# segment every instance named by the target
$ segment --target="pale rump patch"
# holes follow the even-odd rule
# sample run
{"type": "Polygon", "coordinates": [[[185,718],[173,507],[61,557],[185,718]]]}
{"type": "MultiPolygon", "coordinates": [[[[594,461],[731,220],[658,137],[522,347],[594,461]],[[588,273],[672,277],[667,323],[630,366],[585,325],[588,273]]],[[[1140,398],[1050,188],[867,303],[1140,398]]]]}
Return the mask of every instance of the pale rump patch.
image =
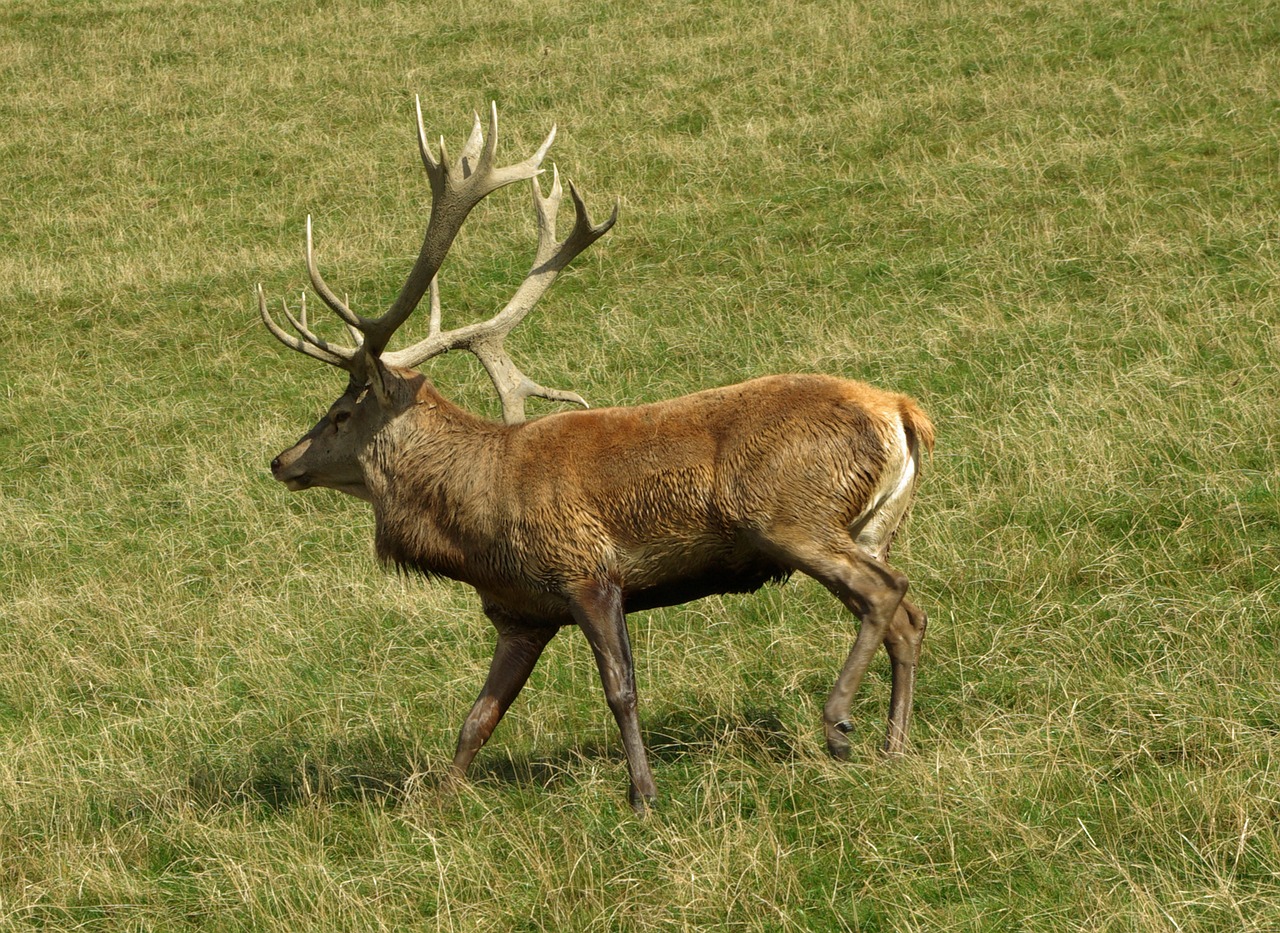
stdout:
{"type": "Polygon", "coordinates": [[[894,536],[909,507],[918,472],[918,452],[910,445],[900,417],[895,414],[893,428],[895,444],[887,445],[889,455],[870,501],[870,506],[850,524],[849,529],[857,544],[865,549],[877,560],[885,560],[894,536]]]}

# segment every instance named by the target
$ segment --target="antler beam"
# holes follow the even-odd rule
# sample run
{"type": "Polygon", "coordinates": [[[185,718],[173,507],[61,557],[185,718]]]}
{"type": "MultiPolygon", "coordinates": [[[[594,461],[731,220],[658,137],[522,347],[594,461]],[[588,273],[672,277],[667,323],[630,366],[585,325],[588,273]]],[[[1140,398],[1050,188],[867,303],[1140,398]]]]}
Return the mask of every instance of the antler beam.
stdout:
{"type": "Polygon", "coordinates": [[[538,246],[532,267],[521,286],[502,311],[489,320],[443,332],[434,329],[425,340],[393,353],[383,353],[384,362],[406,368],[413,368],[433,357],[455,349],[466,349],[479,358],[492,379],[502,401],[504,422],[513,423],[524,420],[524,400],[533,396],[588,406],[576,393],[549,389],[531,380],[518,369],[503,348],[504,337],[530,312],[558,275],[575,257],[606,233],[617,221],[618,209],[616,203],[610,218],[598,225],[593,224],[584,201],[571,184],[570,192],[575,208],[575,222],[572,230],[563,241],[556,242],[556,220],[563,193],[557,169],[553,169],[553,183],[549,195],[544,197],[535,177],[531,182],[538,227],[538,246]]]}

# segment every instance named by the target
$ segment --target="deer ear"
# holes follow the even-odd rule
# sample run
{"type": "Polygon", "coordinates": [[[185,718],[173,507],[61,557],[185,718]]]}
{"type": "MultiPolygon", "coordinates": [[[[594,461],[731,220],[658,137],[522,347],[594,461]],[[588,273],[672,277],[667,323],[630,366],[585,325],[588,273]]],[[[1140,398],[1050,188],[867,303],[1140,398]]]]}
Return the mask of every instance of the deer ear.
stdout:
{"type": "Polygon", "coordinates": [[[388,373],[377,357],[361,350],[359,365],[353,375],[357,375],[374,393],[381,407],[386,408],[390,407],[392,401],[388,383],[388,373]]]}
{"type": "Polygon", "coordinates": [[[367,362],[367,369],[368,383],[378,400],[380,406],[385,409],[390,408],[392,402],[387,380],[388,374],[385,368],[376,357],[368,357],[367,362]]]}

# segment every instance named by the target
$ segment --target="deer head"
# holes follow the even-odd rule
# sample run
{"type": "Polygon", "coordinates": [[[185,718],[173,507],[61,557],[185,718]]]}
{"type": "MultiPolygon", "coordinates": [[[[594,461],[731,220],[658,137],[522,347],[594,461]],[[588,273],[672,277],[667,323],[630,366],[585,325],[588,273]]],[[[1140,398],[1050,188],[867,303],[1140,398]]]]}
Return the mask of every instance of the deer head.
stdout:
{"type": "Polygon", "coordinates": [[[304,296],[297,316],[285,305],[282,313],[295,334],[280,326],[269,312],[262,287],[257,287],[260,315],[270,332],[289,348],[348,372],[348,388],[307,435],[272,461],[273,474],[292,490],[322,485],[368,499],[358,458],[372,440],[398,413],[436,395],[432,386],[413,370],[429,359],[455,349],[465,349],[480,359],[498,391],[506,424],[524,420],[524,399],[533,396],[588,406],[576,393],[544,387],[521,373],[503,347],[506,335],[529,313],[563,268],[611,228],[617,218],[617,204],[607,221],[594,225],[582,199],[572,184],[568,187],[576,211],[573,228],[564,240],[556,240],[556,216],[564,193],[555,168],[549,195],[543,196],[537,177],[556,132],[554,126],[538,150],[526,160],[507,166],[496,165],[497,110],[491,105],[487,135],[477,114],[473,129],[456,161],[450,161],[442,136],[437,157],[432,155],[423,124],[420,101],[415,101],[419,149],[432,191],[432,205],[420,253],[398,294],[384,314],[372,319],[354,313],[323,280],[315,261],[310,216],[306,226],[306,264],[311,285],[324,303],[343,321],[353,341],[350,345],[335,344],[315,333],[308,321],[304,296]],[[473,207],[494,190],[523,179],[531,182],[537,225],[537,246],[531,270],[505,307],[490,319],[450,330],[442,330],[437,274],[454,240],[473,207]],[[385,347],[429,292],[430,310],[428,336],[411,346],[389,353],[385,347]]]}

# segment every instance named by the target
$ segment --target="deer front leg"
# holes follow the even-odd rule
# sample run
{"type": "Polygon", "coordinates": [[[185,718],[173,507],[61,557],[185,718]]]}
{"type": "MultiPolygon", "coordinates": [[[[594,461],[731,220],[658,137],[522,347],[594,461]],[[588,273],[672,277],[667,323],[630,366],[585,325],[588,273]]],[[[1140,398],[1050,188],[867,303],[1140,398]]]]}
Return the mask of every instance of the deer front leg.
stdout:
{"type": "Polygon", "coordinates": [[[524,685],[547,644],[558,630],[554,627],[538,628],[517,627],[501,620],[493,609],[485,608],[498,631],[497,642],[486,682],[462,726],[450,771],[454,777],[463,778],[476,754],[489,738],[504,714],[524,685]]]}
{"type": "Polygon", "coordinates": [[[620,587],[611,583],[594,583],[588,585],[571,603],[573,615],[586,636],[595,656],[607,701],[620,729],[630,774],[629,800],[634,811],[642,815],[657,798],[656,788],[639,729],[634,669],[620,587]]]}

